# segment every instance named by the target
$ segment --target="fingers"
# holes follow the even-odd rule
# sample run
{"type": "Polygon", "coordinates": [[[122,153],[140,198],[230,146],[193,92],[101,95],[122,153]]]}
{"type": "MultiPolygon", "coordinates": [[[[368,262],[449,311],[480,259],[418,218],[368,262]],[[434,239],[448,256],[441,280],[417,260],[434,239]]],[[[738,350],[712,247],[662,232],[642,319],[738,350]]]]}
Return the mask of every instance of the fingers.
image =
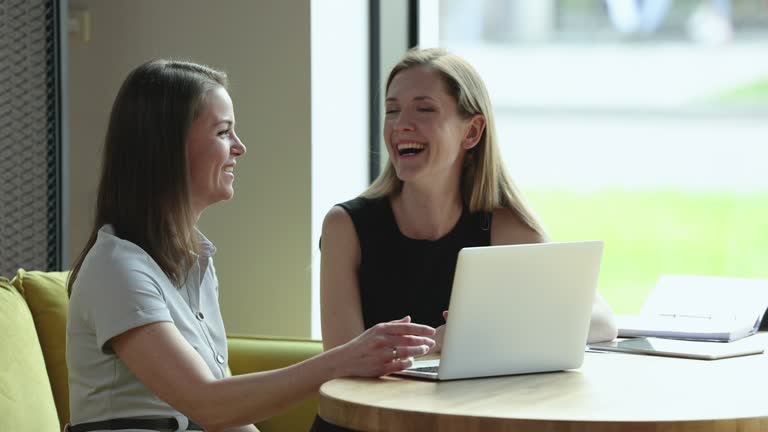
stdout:
{"type": "Polygon", "coordinates": [[[401,319],[375,325],[345,345],[352,358],[356,359],[344,373],[342,376],[380,376],[408,368],[412,366],[412,358],[426,355],[435,345],[434,337],[436,330],[429,326],[412,323],[410,316],[406,316],[401,319]]]}
{"type": "Polygon", "coordinates": [[[381,376],[407,369],[413,366],[413,362],[412,358],[406,358],[398,361],[394,361],[386,364],[383,366],[381,376]]]}
{"type": "Polygon", "coordinates": [[[422,356],[429,352],[436,344],[435,340],[428,337],[405,336],[381,336],[373,340],[372,344],[368,345],[371,349],[382,352],[381,358],[388,359],[392,359],[405,358],[415,356],[422,356]]]}
{"type": "MultiPolygon", "coordinates": [[[[377,324],[374,328],[379,330],[377,332],[393,335],[404,335],[427,336],[431,336],[435,334],[435,329],[425,325],[410,323],[395,321],[397,322],[393,322],[377,324]]],[[[405,317],[409,319],[411,317],[405,317]]]]}
{"type": "Polygon", "coordinates": [[[383,346],[371,351],[374,355],[373,358],[380,362],[386,362],[401,361],[413,357],[419,357],[428,354],[434,345],[434,343],[429,344],[409,345],[393,345],[383,346]]]}
{"type": "Polygon", "coordinates": [[[441,325],[436,329],[436,333],[434,337],[435,344],[434,345],[431,349],[431,351],[437,353],[441,352],[443,337],[444,337],[445,329],[446,325],[441,325]]]}
{"type": "Polygon", "coordinates": [[[406,335],[401,336],[389,336],[381,342],[387,344],[390,346],[416,346],[425,345],[431,348],[434,345],[435,341],[433,338],[427,337],[414,336],[406,335]]]}
{"type": "Polygon", "coordinates": [[[393,349],[393,361],[403,361],[413,357],[419,357],[429,353],[430,347],[426,345],[419,345],[417,346],[398,346],[393,349]]]}

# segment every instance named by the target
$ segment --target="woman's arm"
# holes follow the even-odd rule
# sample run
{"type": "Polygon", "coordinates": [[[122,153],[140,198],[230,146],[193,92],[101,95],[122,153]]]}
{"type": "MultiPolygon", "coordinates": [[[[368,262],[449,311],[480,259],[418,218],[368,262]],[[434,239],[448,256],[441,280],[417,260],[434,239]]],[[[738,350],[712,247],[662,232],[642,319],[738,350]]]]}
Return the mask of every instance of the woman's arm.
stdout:
{"type": "Polygon", "coordinates": [[[364,332],[364,325],[359,291],[358,272],[361,256],[359,241],[351,217],[342,207],[335,206],[328,213],[323,221],[320,282],[320,294],[322,333],[324,349],[329,350],[349,341],[364,332]]]}
{"type": "Polygon", "coordinates": [[[526,225],[509,209],[496,209],[493,213],[491,228],[491,245],[504,245],[519,244],[542,243],[549,241],[545,234],[541,234],[535,231],[526,225]]]}
{"type": "MultiPolygon", "coordinates": [[[[491,245],[498,245],[548,242],[549,239],[526,226],[510,210],[498,209],[493,214],[491,237],[491,245]]],[[[611,308],[599,293],[597,293],[593,305],[588,338],[588,343],[611,340],[617,336],[617,329],[611,308]]]]}
{"type": "Polygon", "coordinates": [[[593,306],[588,337],[588,343],[607,341],[615,339],[618,334],[618,330],[615,321],[614,315],[611,308],[601,295],[597,292],[593,306]]]}
{"type": "Polygon", "coordinates": [[[412,363],[409,357],[423,355],[433,343],[429,336],[434,335],[434,328],[410,323],[407,318],[398,322],[380,324],[362,334],[349,343],[297,364],[281,369],[218,379],[214,377],[202,358],[184,338],[172,322],[158,322],[132,329],[111,339],[112,346],[116,353],[138,379],[163,400],[198,423],[208,431],[219,431],[236,426],[247,425],[275,415],[307,396],[318,391],[323,382],[342,376],[380,376],[410,367],[412,363]],[[394,357],[405,359],[392,361],[394,357]],[[397,351],[393,356],[393,346],[397,351]]]}

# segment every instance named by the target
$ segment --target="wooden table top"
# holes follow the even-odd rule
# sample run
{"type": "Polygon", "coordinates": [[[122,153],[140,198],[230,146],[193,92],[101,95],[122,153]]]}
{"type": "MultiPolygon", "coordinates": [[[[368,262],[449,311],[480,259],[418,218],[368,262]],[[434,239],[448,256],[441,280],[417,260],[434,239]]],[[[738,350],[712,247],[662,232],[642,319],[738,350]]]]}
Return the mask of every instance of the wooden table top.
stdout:
{"type": "Polygon", "coordinates": [[[435,382],[390,376],[378,379],[347,378],[330,381],[322,385],[319,414],[330,422],[362,431],[423,431],[427,430],[456,431],[611,431],[768,431],[768,354],[709,361],[612,353],[586,353],[583,368],[570,371],[442,382],[435,382]]]}

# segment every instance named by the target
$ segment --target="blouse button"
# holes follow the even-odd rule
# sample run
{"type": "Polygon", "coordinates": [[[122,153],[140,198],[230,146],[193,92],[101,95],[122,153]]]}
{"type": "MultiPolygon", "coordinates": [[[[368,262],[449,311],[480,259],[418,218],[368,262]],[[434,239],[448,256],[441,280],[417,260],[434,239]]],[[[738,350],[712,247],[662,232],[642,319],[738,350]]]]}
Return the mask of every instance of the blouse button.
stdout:
{"type": "Polygon", "coordinates": [[[203,319],[204,321],[204,315],[201,311],[196,314],[198,320],[202,321],[203,319]]]}
{"type": "Polygon", "coordinates": [[[223,364],[224,362],[224,358],[221,354],[217,354],[216,359],[218,363],[223,364]]]}

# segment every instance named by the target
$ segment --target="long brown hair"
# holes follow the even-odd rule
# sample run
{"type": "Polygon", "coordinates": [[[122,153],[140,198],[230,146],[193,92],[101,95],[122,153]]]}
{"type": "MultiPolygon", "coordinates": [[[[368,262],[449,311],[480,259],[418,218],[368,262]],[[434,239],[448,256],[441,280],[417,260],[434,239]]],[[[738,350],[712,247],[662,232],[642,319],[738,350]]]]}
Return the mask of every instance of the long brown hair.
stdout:
{"type": "Polygon", "coordinates": [[[94,223],[88,242],[74,263],[68,282],[68,289],[70,293],[85,258],[97,239],[99,229],[106,224],[112,225],[116,236],[137,245],[147,252],[176,286],[181,285],[199,250],[189,198],[187,178],[186,138],[193,120],[198,116],[202,101],[209,90],[227,86],[226,74],[204,66],[184,61],[154,60],[143,64],[130,73],[120,88],[113,105],[105,141],[94,223]]]}
{"type": "MultiPolygon", "coordinates": [[[[478,144],[465,155],[461,178],[461,194],[463,202],[474,212],[478,211],[491,212],[498,208],[506,208],[512,211],[529,227],[543,236],[547,237],[545,229],[513,181],[501,157],[490,98],[484,83],[475,69],[466,61],[460,57],[438,48],[409,50],[400,62],[394,66],[387,79],[387,92],[393,79],[401,71],[425,64],[439,75],[450,95],[456,100],[460,115],[467,118],[480,113],[485,117],[486,125],[478,144]]],[[[361,196],[369,198],[381,198],[399,193],[403,183],[397,176],[392,164],[388,163],[385,169],[361,196]]]]}

